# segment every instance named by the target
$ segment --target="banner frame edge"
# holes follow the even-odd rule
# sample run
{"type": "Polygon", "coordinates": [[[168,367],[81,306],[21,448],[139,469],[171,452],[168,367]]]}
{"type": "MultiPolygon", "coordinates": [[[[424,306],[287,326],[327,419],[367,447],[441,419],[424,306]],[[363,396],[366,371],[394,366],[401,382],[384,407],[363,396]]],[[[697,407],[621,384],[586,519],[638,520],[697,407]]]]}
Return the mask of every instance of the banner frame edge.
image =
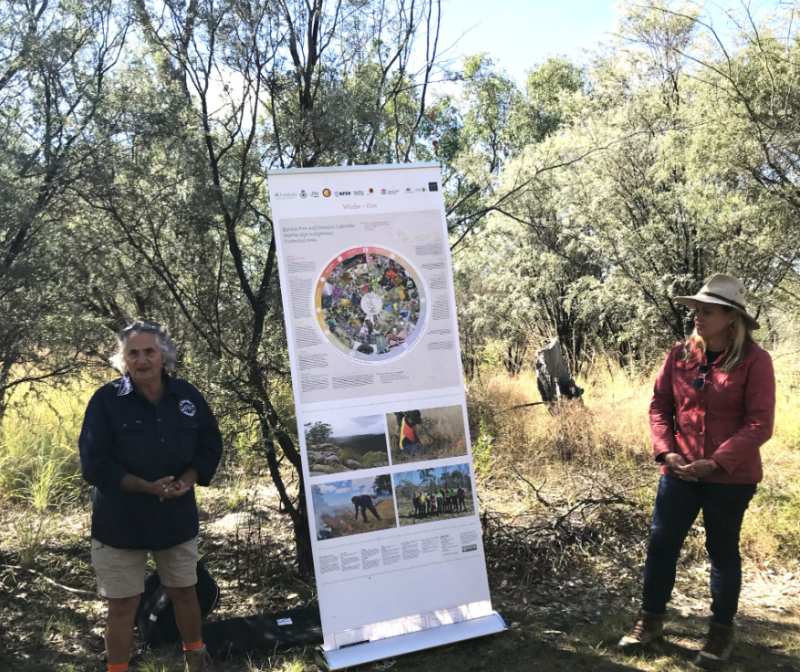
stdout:
{"type": "Polygon", "coordinates": [[[316,651],[324,661],[328,670],[341,670],[354,666],[418,652],[503,632],[508,630],[505,619],[494,609],[490,615],[453,624],[373,641],[363,645],[336,649],[326,651],[320,647],[316,651]],[[430,638],[431,633],[446,634],[451,627],[449,634],[454,635],[460,629],[464,636],[449,637],[442,641],[427,643],[422,646],[414,646],[416,640],[423,638],[430,638]],[[345,657],[350,658],[354,652],[365,653],[370,647],[375,648],[388,649],[387,653],[382,650],[376,657],[368,656],[359,657],[355,660],[336,662],[337,658],[345,657]],[[474,633],[463,633],[464,629],[472,629],[482,625],[487,626],[474,633]]]}
{"type": "Polygon", "coordinates": [[[350,166],[336,166],[322,167],[275,169],[267,169],[267,176],[284,174],[306,174],[326,172],[348,172],[384,170],[390,170],[424,168],[436,168],[441,170],[442,164],[439,162],[417,162],[419,163],[387,164],[369,164],[350,166]]]}

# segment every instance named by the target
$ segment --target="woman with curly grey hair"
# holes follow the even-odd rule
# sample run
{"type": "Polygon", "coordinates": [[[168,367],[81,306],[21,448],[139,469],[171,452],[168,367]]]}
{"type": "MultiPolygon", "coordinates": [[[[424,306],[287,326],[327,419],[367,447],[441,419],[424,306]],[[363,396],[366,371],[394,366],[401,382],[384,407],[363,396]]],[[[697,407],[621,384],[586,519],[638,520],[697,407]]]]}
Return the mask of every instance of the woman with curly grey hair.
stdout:
{"type": "Polygon", "coordinates": [[[156,322],[150,321],[136,321],[123,329],[119,334],[117,350],[110,360],[113,366],[124,375],[130,371],[125,356],[125,347],[131,336],[138,334],[152,334],[158,348],[164,357],[164,362],[162,366],[164,372],[170,374],[175,371],[177,356],[177,347],[166,328],[156,322]]]}
{"type": "Polygon", "coordinates": [[[196,593],[199,521],[193,486],[208,486],[221,458],[222,442],[216,419],[201,393],[186,381],[168,376],[175,368],[177,348],[165,327],[153,321],[136,321],[120,332],[118,350],[112,361],[124,376],[101,387],[89,401],[79,442],[83,477],[94,486],[91,551],[100,595],[109,601],[105,635],[109,672],[127,672],[133,639],[134,619],[144,587],[144,576],[148,553],[152,553],[163,585],[171,598],[183,643],[187,672],[209,672],[214,669],[201,637],[201,615],[196,593]]]}

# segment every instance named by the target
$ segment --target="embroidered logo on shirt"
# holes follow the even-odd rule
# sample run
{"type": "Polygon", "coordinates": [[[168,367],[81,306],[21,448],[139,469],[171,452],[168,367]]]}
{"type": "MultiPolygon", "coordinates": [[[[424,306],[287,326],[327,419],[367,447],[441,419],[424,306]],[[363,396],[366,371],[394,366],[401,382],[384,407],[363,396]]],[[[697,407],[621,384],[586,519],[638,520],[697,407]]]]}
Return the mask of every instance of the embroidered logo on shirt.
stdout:
{"type": "Polygon", "coordinates": [[[190,417],[194,416],[196,412],[196,407],[190,400],[184,399],[179,402],[179,408],[181,412],[190,417]]]}

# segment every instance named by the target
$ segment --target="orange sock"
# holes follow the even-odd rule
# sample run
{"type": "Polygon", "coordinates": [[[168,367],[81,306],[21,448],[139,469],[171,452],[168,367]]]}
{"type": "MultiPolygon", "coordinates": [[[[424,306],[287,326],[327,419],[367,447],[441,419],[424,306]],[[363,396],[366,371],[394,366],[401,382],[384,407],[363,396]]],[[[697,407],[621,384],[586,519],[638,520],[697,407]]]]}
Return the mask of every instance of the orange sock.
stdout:
{"type": "Polygon", "coordinates": [[[128,672],[129,668],[129,663],[125,662],[127,663],[113,664],[107,664],[108,672],[128,672]]]}
{"type": "Polygon", "coordinates": [[[183,643],[183,651],[189,651],[198,649],[202,647],[203,643],[202,638],[196,642],[190,643],[183,643]]]}

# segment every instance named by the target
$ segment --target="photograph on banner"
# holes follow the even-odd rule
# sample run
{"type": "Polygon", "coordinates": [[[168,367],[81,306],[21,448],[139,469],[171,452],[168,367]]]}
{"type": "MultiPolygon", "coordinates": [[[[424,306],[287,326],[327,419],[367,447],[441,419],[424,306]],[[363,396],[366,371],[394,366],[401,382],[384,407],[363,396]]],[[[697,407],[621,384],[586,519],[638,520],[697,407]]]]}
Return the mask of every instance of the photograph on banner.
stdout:
{"type": "Polygon", "coordinates": [[[470,468],[468,463],[433,468],[422,468],[393,474],[398,513],[400,526],[404,526],[474,515],[475,509],[474,494],[475,490],[470,474],[470,468]]]}
{"type": "Polygon", "coordinates": [[[361,246],[344,252],[336,257],[326,266],[316,284],[315,307],[318,320],[324,335],[342,353],[358,361],[388,361],[413,344],[420,336],[425,319],[426,302],[422,284],[410,264],[391,251],[383,248],[361,246]]]}
{"type": "Polygon", "coordinates": [[[317,416],[311,421],[303,423],[310,477],[321,476],[330,474],[389,466],[384,415],[374,415],[349,417],[341,414],[326,414],[317,416]]]}
{"type": "Polygon", "coordinates": [[[338,538],[383,530],[397,528],[397,523],[393,498],[393,488],[389,473],[370,477],[311,485],[312,499],[318,541],[338,538]]]}
{"type": "Polygon", "coordinates": [[[392,464],[399,464],[434,460],[467,455],[467,442],[466,438],[463,407],[459,405],[435,408],[403,410],[387,414],[387,421],[392,464]]]}

